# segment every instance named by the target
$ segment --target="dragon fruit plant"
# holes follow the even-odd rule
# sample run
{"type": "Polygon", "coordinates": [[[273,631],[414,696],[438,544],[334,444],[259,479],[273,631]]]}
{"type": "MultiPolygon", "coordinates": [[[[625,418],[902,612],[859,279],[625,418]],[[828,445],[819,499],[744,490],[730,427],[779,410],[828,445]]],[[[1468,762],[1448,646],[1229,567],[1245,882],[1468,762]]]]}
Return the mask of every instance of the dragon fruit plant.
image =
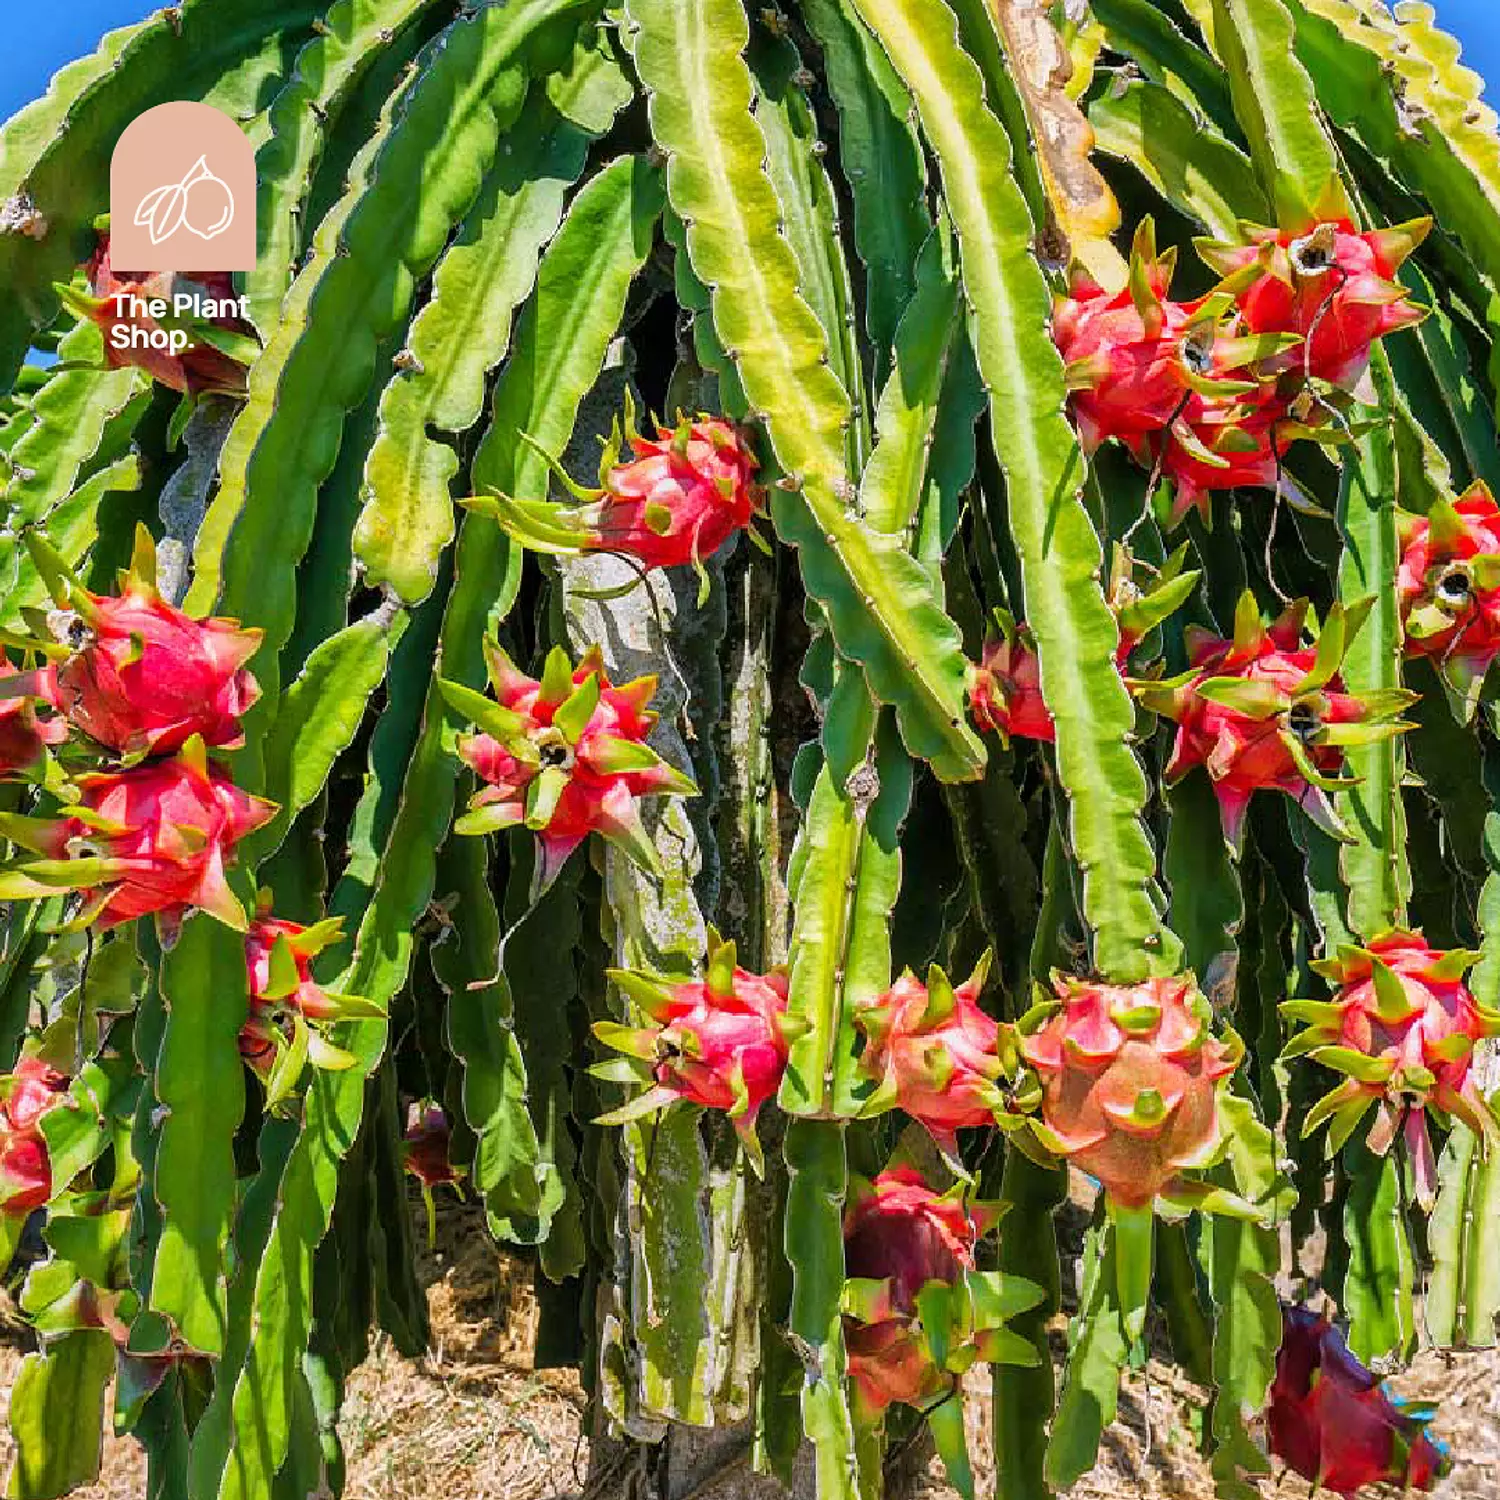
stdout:
{"type": "Polygon", "coordinates": [[[493,1241],[538,1288],[538,1349],[577,1361],[590,1401],[589,1485],[681,1488],[717,1429],[795,1500],[897,1500],[926,1428],[964,1499],[1044,1500],[1083,1485],[1115,1418],[1122,1371],[1167,1344],[1205,1401],[1203,1461],[1224,1500],[1242,1500],[1277,1458],[1330,1489],[1435,1473],[1420,1432],[1346,1357],[1393,1372],[1422,1348],[1493,1345],[1500,882],[1494,657],[1500,653],[1499,131],[1430,6],[1375,0],[379,0],[181,2],[103,40],[0,132],[0,1204],[13,1304],[37,1335],[9,1395],[16,1500],[49,1500],[96,1477],[105,1412],[146,1448],[146,1491],[215,1500],[339,1493],[355,1454],[343,1396],[377,1329],[414,1360],[428,1341],[418,1200],[493,1241]],[[254,269],[119,267],[105,220],[114,143],[153,104],[191,98],[238,119],[256,148],[254,269]],[[1307,1276],[1338,1312],[1348,1349],[1313,1324],[1284,1340],[1279,1299],[1307,1276]],[[115,349],[122,324],[188,347],[115,349]],[[993,1466],[970,1464],[963,1436],[984,1421],[993,1466]]]}

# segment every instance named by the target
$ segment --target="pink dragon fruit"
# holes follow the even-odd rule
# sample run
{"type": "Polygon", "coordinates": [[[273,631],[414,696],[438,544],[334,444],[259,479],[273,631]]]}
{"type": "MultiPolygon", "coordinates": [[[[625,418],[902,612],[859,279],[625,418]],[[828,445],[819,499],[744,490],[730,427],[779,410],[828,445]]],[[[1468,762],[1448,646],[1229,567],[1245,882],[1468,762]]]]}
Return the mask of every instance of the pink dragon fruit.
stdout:
{"type": "Polygon", "coordinates": [[[1472,707],[1492,661],[1500,654],[1500,510],[1487,487],[1479,481],[1453,503],[1441,497],[1426,516],[1406,518],[1403,528],[1403,552],[1397,580],[1407,656],[1427,656],[1436,662],[1455,689],[1472,707]]]}
{"type": "Polygon", "coordinates": [[[572,507],[500,497],[477,497],[464,503],[495,518],[524,547],[559,554],[599,551],[623,552],[649,567],[700,564],[737,532],[747,529],[764,505],[763,491],[752,481],[758,463],[743,433],[728,421],[701,415],[695,420],[680,419],[674,427],[659,426],[656,440],[637,432],[633,403],[627,392],[623,438],[634,456],[621,462],[622,435],[618,422],[601,461],[599,488],[581,489],[556,464],[553,471],[580,503],[572,507]]]}
{"type": "Polygon", "coordinates": [[[880,1084],[863,1108],[869,1115],[895,1106],[926,1127],[949,1158],[957,1159],[956,1130],[992,1124],[1004,1116],[1006,1102],[999,1086],[1002,1064],[998,1048],[998,1023],[980,1008],[978,1001],[991,957],[987,953],[968,980],[956,988],[938,966],[932,966],[925,985],[907,970],[887,992],[855,1012],[855,1023],[867,1039],[860,1061],[861,1069],[880,1084]]]}
{"type": "Polygon", "coordinates": [[[979,665],[968,667],[968,696],[970,710],[979,729],[997,732],[1006,745],[1012,736],[1050,742],[1055,741],[1055,725],[1042,697],[1039,659],[1034,641],[1024,625],[1018,627],[1007,611],[994,611],[999,633],[987,639],[979,665]]]}
{"type": "Polygon", "coordinates": [[[1017,1050],[1042,1083],[1041,1118],[1030,1126],[1047,1150],[1066,1158],[1098,1180],[1115,1204],[1125,1209],[1145,1208],[1160,1196],[1182,1195],[1182,1172],[1211,1163],[1221,1144],[1220,1085],[1237,1067],[1244,1049],[1232,1030],[1221,1039],[1212,1034],[1210,1007],[1190,977],[1158,978],[1128,986],[1054,976],[1057,1000],[1040,1002],[1017,1023],[1017,1050]]]}
{"type": "Polygon", "coordinates": [[[650,794],[696,795],[696,784],[653,752],[644,741],[657,716],[645,711],[657,685],[654,677],[644,677],[619,687],[610,684],[597,646],[574,668],[560,647],[549,653],[540,682],[521,673],[499,645],[491,640],[484,647],[497,703],[459,684],[440,683],[449,705],[475,722],[481,733],[459,737],[458,755],[486,784],[454,826],[459,833],[482,834],[520,825],[540,836],[533,895],[548,887],[571,852],[596,831],[641,865],[654,870],[657,854],[641,823],[637,798],[650,794]]]}
{"type": "Polygon", "coordinates": [[[164,601],[155,588],[155,551],[149,532],[139,527],[131,570],[121,575],[119,596],[97,596],[75,585],[67,590],[72,612],[53,616],[54,630],[74,653],[55,670],[55,703],[79,729],[101,744],[126,756],[161,755],[175,751],[196,734],[210,747],[233,747],[243,742],[239,718],[258,698],[258,684],[244,665],[259,647],[262,632],[222,618],[196,620],[164,601]]]}
{"type": "Polygon", "coordinates": [[[380,1009],[360,997],[334,993],[320,986],[310,971],[313,958],[341,937],[341,918],[331,918],[310,927],[269,916],[269,894],[262,891],[257,913],[247,932],[245,944],[250,1010],[238,1040],[241,1054],[268,1088],[268,1105],[275,1105],[296,1083],[304,1059],[320,1069],[337,1070],[350,1066],[355,1059],[329,1041],[323,1028],[337,1020],[382,1016],[380,1009]]]}
{"type": "Polygon", "coordinates": [[[802,1028],[787,1012],[788,980],[780,969],[761,976],[738,967],[735,943],[721,942],[711,931],[705,979],[679,982],[656,975],[611,969],[609,976],[654,1025],[640,1029],[612,1022],[596,1022],[593,1029],[599,1040],[626,1056],[595,1068],[596,1075],[617,1082],[653,1084],[621,1108],[601,1117],[598,1123],[617,1124],[636,1119],[680,1099],[727,1114],[757,1167],[761,1158],[753,1127],[760,1107],[778,1091],[792,1040],[802,1028]]]}
{"type": "Polygon", "coordinates": [[[0,782],[37,777],[45,767],[48,747],[63,743],[68,737],[67,724],[51,711],[55,693],[55,680],[49,667],[35,673],[18,673],[0,649],[0,782]]]}
{"type": "Polygon", "coordinates": [[[80,799],[63,817],[47,820],[5,815],[3,832],[45,858],[0,872],[0,899],[44,896],[68,889],[83,890],[86,907],[77,924],[94,923],[102,930],[153,913],[169,931],[189,909],[203,909],[239,931],[247,927],[247,917],[224,877],[237,842],[272,818],[276,805],[238,790],[225,772],[208,761],[201,739],[194,737],[171,759],[150,762],[122,772],[95,773],[77,778],[80,799]]]}
{"type": "Polygon", "coordinates": [[[1299,334],[1304,343],[1280,356],[1279,367],[1299,371],[1352,392],[1364,376],[1374,340],[1419,322],[1425,313],[1410,302],[1405,287],[1393,279],[1399,267],[1430,232],[1430,218],[1359,235],[1348,218],[1323,221],[1304,234],[1255,227],[1249,244],[1236,246],[1199,243],[1200,254],[1226,279],[1223,289],[1233,292],[1244,324],[1253,333],[1281,332],[1299,334]]]}
{"type": "Polygon", "coordinates": [[[1341,946],[1336,956],[1312,966],[1338,988],[1332,1002],[1293,1000],[1282,1004],[1283,1014],[1307,1027],[1287,1045],[1286,1056],[1306,1055],[1348,1076],[1307,1113],[1304,1134],[1330,1120],[1330,1149],[1339,1148],[1372,1106],[1379,1106],[1376,1121],[1366,1140],[1372,1150],[1383,1155],[1401,1128],[1414,1166],[1418,1197],[1429,1206],[1436,1194],[1435,1167],[1426,1121],[1428,1108],[1459,1119],[1482,1137],[1500,1135],[1500,1127],[1479,1092],[1470,1070],[1476,1042],[1500,1034],[1500,1014],[1481,1007],[1463,979],[1478,953],[1433,950],[1417,931],[1381,933],[1367,947],[1341,946]]]}
{"type": "Polygon", "coordinates": [[[862,1419],[869,1422],[894,1401],[917,1406],[952,1389],[953,1376],[934,1360],[918,1311],[918,1295],[932,1283],[955,1287],[974,1268],[976,1243],[1000,1218],[995,1205],[965,1202],[962,1192],[936,1193],[913,1167],[893,1167],[883,1172],[871,1183],[855,1183],[844,1218],[845,1268],[860,1295],[846,1296],[845,1339],[851,1377],[862,1419]]]}
{"type": "Polygon", "coordinates": [[[109,234],[103,233],[85,270],[92,296],[69,292],[65,299],[74,311],[96,323],[104,335],[104,355],[111,368],[135,365],[164,386],[194,395],[218,393],[241,397],[246,389],[246,366],[254,351],[253,328],[236,315],[237,299],[230,272],[149,272],[116,270],[111,263],[109,234]],[[157,298],[170,306],[176,294],[197,296],[199,306],[215,308],[216,316],[195,320],[182,330],[189,334],[190,344],[182,353],[132,342],[124,348],[117,347],[114,335],[119,329],[151,335],[163,332],[157,320],[139,310],[141,305],[157,298]]]}
{"type": "Polygon", "coordinates": [[[1248,803],[1257,790],[1277,790],[1294,798],[1317,824],[1340,837],[1347,837],[1326,792],[1346,784],[1337,778],[1346,744],[1364,744],[1402,732],[1410,726],[1396,716],[1414,697],[1401,691],[1359,699],[1345,693],[1338,672],[1347,646],[1368,614],[1368,602],[1353,611],[1334,604],[1315,647],[1299,644],[1307,601],[1295,601],[1269,629],[1263,626],[1255,599],[1247,590],[1236,613],[1234,638],[1227,641],[1195,628],[1188,631],[1191,670],[1174,680],[1133,684],[1143,703],[1177,722],[1177,734],[1166,776],[1172,782],[1201,764],[1211,777],[1229,841],[1239,847],[1248,803]]]}
{"type": "Polygon", "coordinates": [[[1446,1455],[1424,1430],[1432,1415],[1431,1407],[1402,1403],[1389,1395],[1380,1381],[1349,1351],[1341,1334],[1326,1320],[1305,1307],[1283,1306],[1283,1337],[1265,1412],[1269,1451],[1316,1488],[1350,1496],[1367,1485],[1386,1483],[1408,1490],[1429,1491],[1450,1466],[1446,1455]]]}
{"type": "Polygon", "coordinates": [[[33,1210],[46,1204],[52,1194],[53,1186],[47,1143],[38,1126],[42,1116],[61,1102],[68,1079],[35,1055],[21,1058],[9,1076],[0,1082],[0,1213],[11,1219],[23,1219],[33,1210]]]}

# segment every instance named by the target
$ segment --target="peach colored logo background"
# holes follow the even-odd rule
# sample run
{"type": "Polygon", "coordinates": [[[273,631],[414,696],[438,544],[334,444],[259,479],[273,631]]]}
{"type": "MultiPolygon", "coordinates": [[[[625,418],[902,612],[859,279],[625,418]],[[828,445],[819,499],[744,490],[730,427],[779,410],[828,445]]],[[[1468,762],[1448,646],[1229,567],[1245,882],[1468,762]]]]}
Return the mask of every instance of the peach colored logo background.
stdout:
{"type": "Polygon", "coordinates": [[[234,120],[211,106],[187,100],[158,105],[135,119],[122,134],[112,156],[110,181],[111,265],[139,271],[230,271],[254,269],[256,248],[256,179],[253,147],[234,120]]]}

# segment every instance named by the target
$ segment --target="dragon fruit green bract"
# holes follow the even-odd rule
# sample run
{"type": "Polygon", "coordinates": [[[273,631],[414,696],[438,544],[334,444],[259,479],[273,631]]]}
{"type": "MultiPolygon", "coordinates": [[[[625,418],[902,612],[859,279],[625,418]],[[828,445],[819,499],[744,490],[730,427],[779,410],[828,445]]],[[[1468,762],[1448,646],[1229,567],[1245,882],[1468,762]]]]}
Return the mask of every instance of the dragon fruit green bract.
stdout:
{"type": "Polygon", "coordinates": [[[1149,1206],[1158,1196],[1182,1191],[1182,1173],[1211,1162],[1222,1142],[1219,1102],[1221,1087],[1239,1063],[1244,1048],[1233,1032],[1215,1036],[1208,1004],[1190,978],[1159,978],[1128,987],[1060,977],[1055,980],[1056,1001],[1041,1001],[1019,1024],[1019,1054],[1042,1082],[1040,1119],[1031,1124],[1043,1144],[1098,1180],[1113,1202],[1127,1209],[1149,1206]]]}

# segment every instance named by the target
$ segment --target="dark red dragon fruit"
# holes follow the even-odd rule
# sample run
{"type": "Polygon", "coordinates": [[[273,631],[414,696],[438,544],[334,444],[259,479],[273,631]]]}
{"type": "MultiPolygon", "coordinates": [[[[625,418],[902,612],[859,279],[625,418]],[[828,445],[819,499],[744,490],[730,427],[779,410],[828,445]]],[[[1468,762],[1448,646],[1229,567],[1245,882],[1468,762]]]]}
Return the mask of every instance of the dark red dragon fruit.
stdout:
{"type": "Polygon", "coordinates": [[[757,1166],[761,1156],[753,1128],[760,1108],[778,1091],[793,1039],[802,1026],[787,1014],[788,983],[781,969],[760,976],[737,966],[736,946],[710,933],[706,972],[703,980],[679,981],[655,974],[610,969],[609,976],[652,1024],[644,1028],[599,1021],[592,1027],[598,1039],[625,1056],[594,1068],[596,1075],[613,1081],[651,1084],[647,1091],[601,1119],[598,1123],[623,1124],[681,1099],[727,1115],[757,1166]]]}
{"type": "Polygon", "coordinates": [[[480,733],[459,737],[458,754],[486,783],[454,826],[459,833],[480,834],[521,826],[539,835],[534,894],[549,885],[573,850],[596,831],[641,865],[655,869],[656,851],[641,824],[638,798],[652,793],[697,794],[692,780],[662,760],[644,741],[656,718],[646,707],[655,692],[656,678],[647,676],[618,687],[609,682],[598,648],[592,648],[575,668],[560,647],[550,652],[540,681],[522,674],[497,642],[489,641],[484,649],[497,702],[458,684],[440,683],[451,706],[477,724],[480,733]]]}
{"type": "Polygon", "coordinates": [[[1249,801],[1258,790],[1279,791],[1293,798],[1319,826],[1340,837],[1346,836],[1327,793],[1348,784],[1338,777],[1345,745],[1370,743],[1403,732],[1409,725],[1397,716],[1414,698],[1401,690],[1359,699],[1345,692],[1338,673],[1348,644],[1368,615],[1368,602],[1354,610],[1335,603],[1314,646],[1300,644],[1307,601],[1296,601],[1269,627],[1263,626],[1255,598],[1247,591],[1237,608],[1234,638],[1226,640],[1192,627],[1187,631],[1191,670],[1175,679],[1134,684],[1141,700],[1179,726],[1166,776],[1172,782],[1201,764],[1211,778],[1229,840],[1238,848],[1249,801]]]}
{"type": "Polygon", "coordinates": [[[253,328],[238,315],[239,304],[230,272],[123,271],[111,265],[110,236],[104,232],[85,268],[90,296],[70,291],[65,299],[76,313],[93,321],[102,331],[105,359],[113,369],[132,364],[169,388],[193,395],[218,393],[241,397],[246,389],[246,366],[254,356],[253,328]],[[157,299],[173,309],[175,296],[195,297],[194,306],[212,315],[176,314],[170,331],[142,307],[157,299]],[[179,351],[161,346],[171,330],[180,333],[186,341],[179,351]]]}
{"type": "Polygon", "coordinates": [[[1198,251],[1225,279],[1224,289],[1232,291],[1246,328],[1253,333],[1283,332],[1300,335],[1303,343],[1278,357],[1279,368],[1302,371],[1347,391],[1354,391],[1364,376],[1375,340],[1419,322],[1425,313],[1410,302],[1406,288],[1394,279],[1401,265],[1430,232],[1432,220],[1424,219],[1361,234],[1347,218],[1325,220],[1303,233],[1253,227],[1247,245],[1224,245],[1200,242],[1198,251]]]}
{"type": "Polygon", "coordinates": [[[50,667],[35,673],[19,673],[0,649],[0,783],[11,780],[39,778],[44,773],[48,748],[63,743],[68,737],[67,724],[53,712],[55,681],[50,667]]]}
{"type": "Polygon", "coordinates": [[[1433,1408],[1393,1397],[1374,1374],[1351,1353],[1338,1329],[1306,1307],[1282,1306],[1283,1336],[1265,1412],[1269,1451],[1316,1488],[1347,1496],[1369,1485],[1384,1483],[1407,1490],[1429,1491],[1450,1466],[1445,1452],[1425,1433],[1433,1408]]]}
{"type": "Polygon", "coordinates": [[[402,1166],[419,1184],[426,1210],[429,1249],[436,1243],[436,1212],[433,1189],[446,1184],[462,1198],[465,1172],[451,1161],[451,1126],[445,1111],[437,1104],[414,1101],[409,1105],[402,1147],[402,1166]]]}
{"type": "Polygon", "coordinates": [[[382,1016],[383,1011],[362,998],[328,991],[318,983],[311,970],[313,958],[341,938],[341,918],[330,918],[310,926],[270,916],[269,895],[264,892],[245,939],[249,1004],[249,1014],[238,1039],[241,1055],[267,1086],[268,1106],[275,1106],[297,1082],[304,1061],[322,1069],[337,1070],[350,1066],[355,1059],[330,1041],[324,1028],[341,1019],[382,1016]]]}
{"type": "Polygon", "coordinates": [[[155,587],[155,551],[149,532],[139,526],[131,569],[121,575],[118,596],[98,596],[74,584],[67,589],[68,610],[55,612],[48,623],[73,653],[54,669],[54,701],[74,725],[97,742],[127,757],[170,754],[196,735],[209,747],[233,747],[243,742],[239,719],[259,695],[258,683],[244,665],[259,647],[263,632],[220,618],[197,620],[163,600],[155,587]]]}
{"type": "Polygon", "coordinates": [[[76,778],[80,799],[57,819],[31,819],[5,814],[3,832],[44,859],[15,865],[0,874],[0,899],[48,896],[69,888],[84,892],[84,910],[77,920],[104,929],[151,914],[170,930],[190,909],[201,909],[240,931],[247,927],[247,916],[224,876],[238,842],[273,817],[276,805],[240,791],[224,770],[209,762],[201,740],[195,737],[173,758],[148,762],[125,771],[96,773],[76,778]]]}
{"type": "Polygon", "coordinates": [[[1403,524],[1403,550],[1397,582],[1408,657],[1430,657],[1471,709],[1491,663],[1500,652],[1500,508],[1483,482],[1477,482],[1454,502],[1440,497],[1426,516],[1406,518],[1403,524]]]}
{"type": "Polygon", "coordinates": [[[843,1328],[857,1424],[874,1425],[893,1402],[924,1408],[933,1419],[933,1437],[951,1475],[967,1471],[961,1418],[939,1423],[934,1414],[943,1397],[955,1392],[965,1371],[976,1363],[1036,1364],[1036,1349],[1005,1326],[1009,1319],[1042,1301],[1042,1288],[1023,1278],[976,1269],[976,1247],[1001,1216],[1003,1205],[970,1200],[961,1186],[940,1194],[911,1166],[892,1166],[870,1182],[853,1179],[844,1217],[845,1271],[843,1328]]]}
{"type": "Polygon", "coordinates": [[[1018,626],[1007,612],[1000,609],[994,612],[998,630],[986,641],[979,665],[969,665],[967,690],[970,711],[979,729],[996,732],[1007,745],[1012,736],[1051,743],[1055,740],[1055,724],[1042,698],[1039,659],[1034,640],[1024,625],[1018,626]]]}
{"type": "Polygon", "coordinates": [[[618,422],[602,458],[597,489],[580,488],[554,463],[553,470],[579,503],[573,506],[485,495],[466,502],[471,508],[494,517],[524,547],[559,554],[605,551],[625,553],[648,567],[700,564],[736,533],[749,527],[764,505],[764,493],[752,478],[759,464],[742,431],[726,420],[701,414],[695,419],[680,418],[674,427],[659,426],[657,438],[647,438],[636,429],[633,401],[627,396],[623,434],[618,422]],[[620,458],[625,443],[633,456],[620,458]]]}
{"type": "Polygon", "coordinates": [[[1244,1053],[1235,1033],[1214,1036],[1211,1009],[1191,977],[1156,978],[1129,986],[1055,976],[1055,999],[1041,1002],[1017,1023],[1016,1042],[1020,1056],[1038,1076],[1042,1089],[1039,1119],[1030,1124],[1044,1146],[1096,1178],[1117,1207],[1134,1210],[1149,1206],[1160,1196],[1188,1196],[1182,1173],[1212,1163],[1223,1142],[1219,1105],[1222,1088],[1244,1053]]]}
{"type": "Polygon", "coordinates": [[[1378,936],[1365,947],[1341,946],[1335,956],[1312,966],[1337,988],[1331,1002],[1295,1000],[1282,1004],[1283,1014],[1307,1027],[1287,1047],[1286,1056],[1307,1055],[1347,1077],[1308,1112],[1304,1134],[1330,1120],[1330,1148],[1339,1148],[1373,1106],[1378,1114],[1366,1142],[1379,1155],[1388,1150],[1399,1130],[1409,1150],[1419,1199],[1429,1206],[1436,1194],[1435,1167],[1426,1118],[1429,1109],[1462,1121],[1481,1137],[1495,1138],[1500,1127],[1481,1095],[1471,1069],[1476,1045],[1485,1038],[1500,1036],[1500,1014],[1481,1007],[1463,978],[1480,955],[1466,950],[1435,950],[1415,931],[1389,931],[1378,936]]]}
{"type": "Polygon", "coordinates": [[[30,1055],[22,1057],[8,1076],[0,1080],[0,1215],[23,1217],[50,1200],[53,1188],[47,1143],[38,1126],[42,1116],[61,1102],[69,1080],[39,1057],[30,1055]]]}
{"type": "Polygon", "coordinates": [[[968,981],[955,987],[938,965],[930,968],[926,985],[907,970],[887,992],[856,1010],[855,1023],[867,1040],[860,1061],[861,1070],[879,1083],[862,1111],[870,1115],[895,1106],[927,1128],[947,1156],[957,1159],[956,1130],[994,1124],[1007,1107],[999,1083],[1003,1068],[998,1048],[998,1023],[980,1008],[978,1000],[991,957],[987,953],[968,981]]]}

